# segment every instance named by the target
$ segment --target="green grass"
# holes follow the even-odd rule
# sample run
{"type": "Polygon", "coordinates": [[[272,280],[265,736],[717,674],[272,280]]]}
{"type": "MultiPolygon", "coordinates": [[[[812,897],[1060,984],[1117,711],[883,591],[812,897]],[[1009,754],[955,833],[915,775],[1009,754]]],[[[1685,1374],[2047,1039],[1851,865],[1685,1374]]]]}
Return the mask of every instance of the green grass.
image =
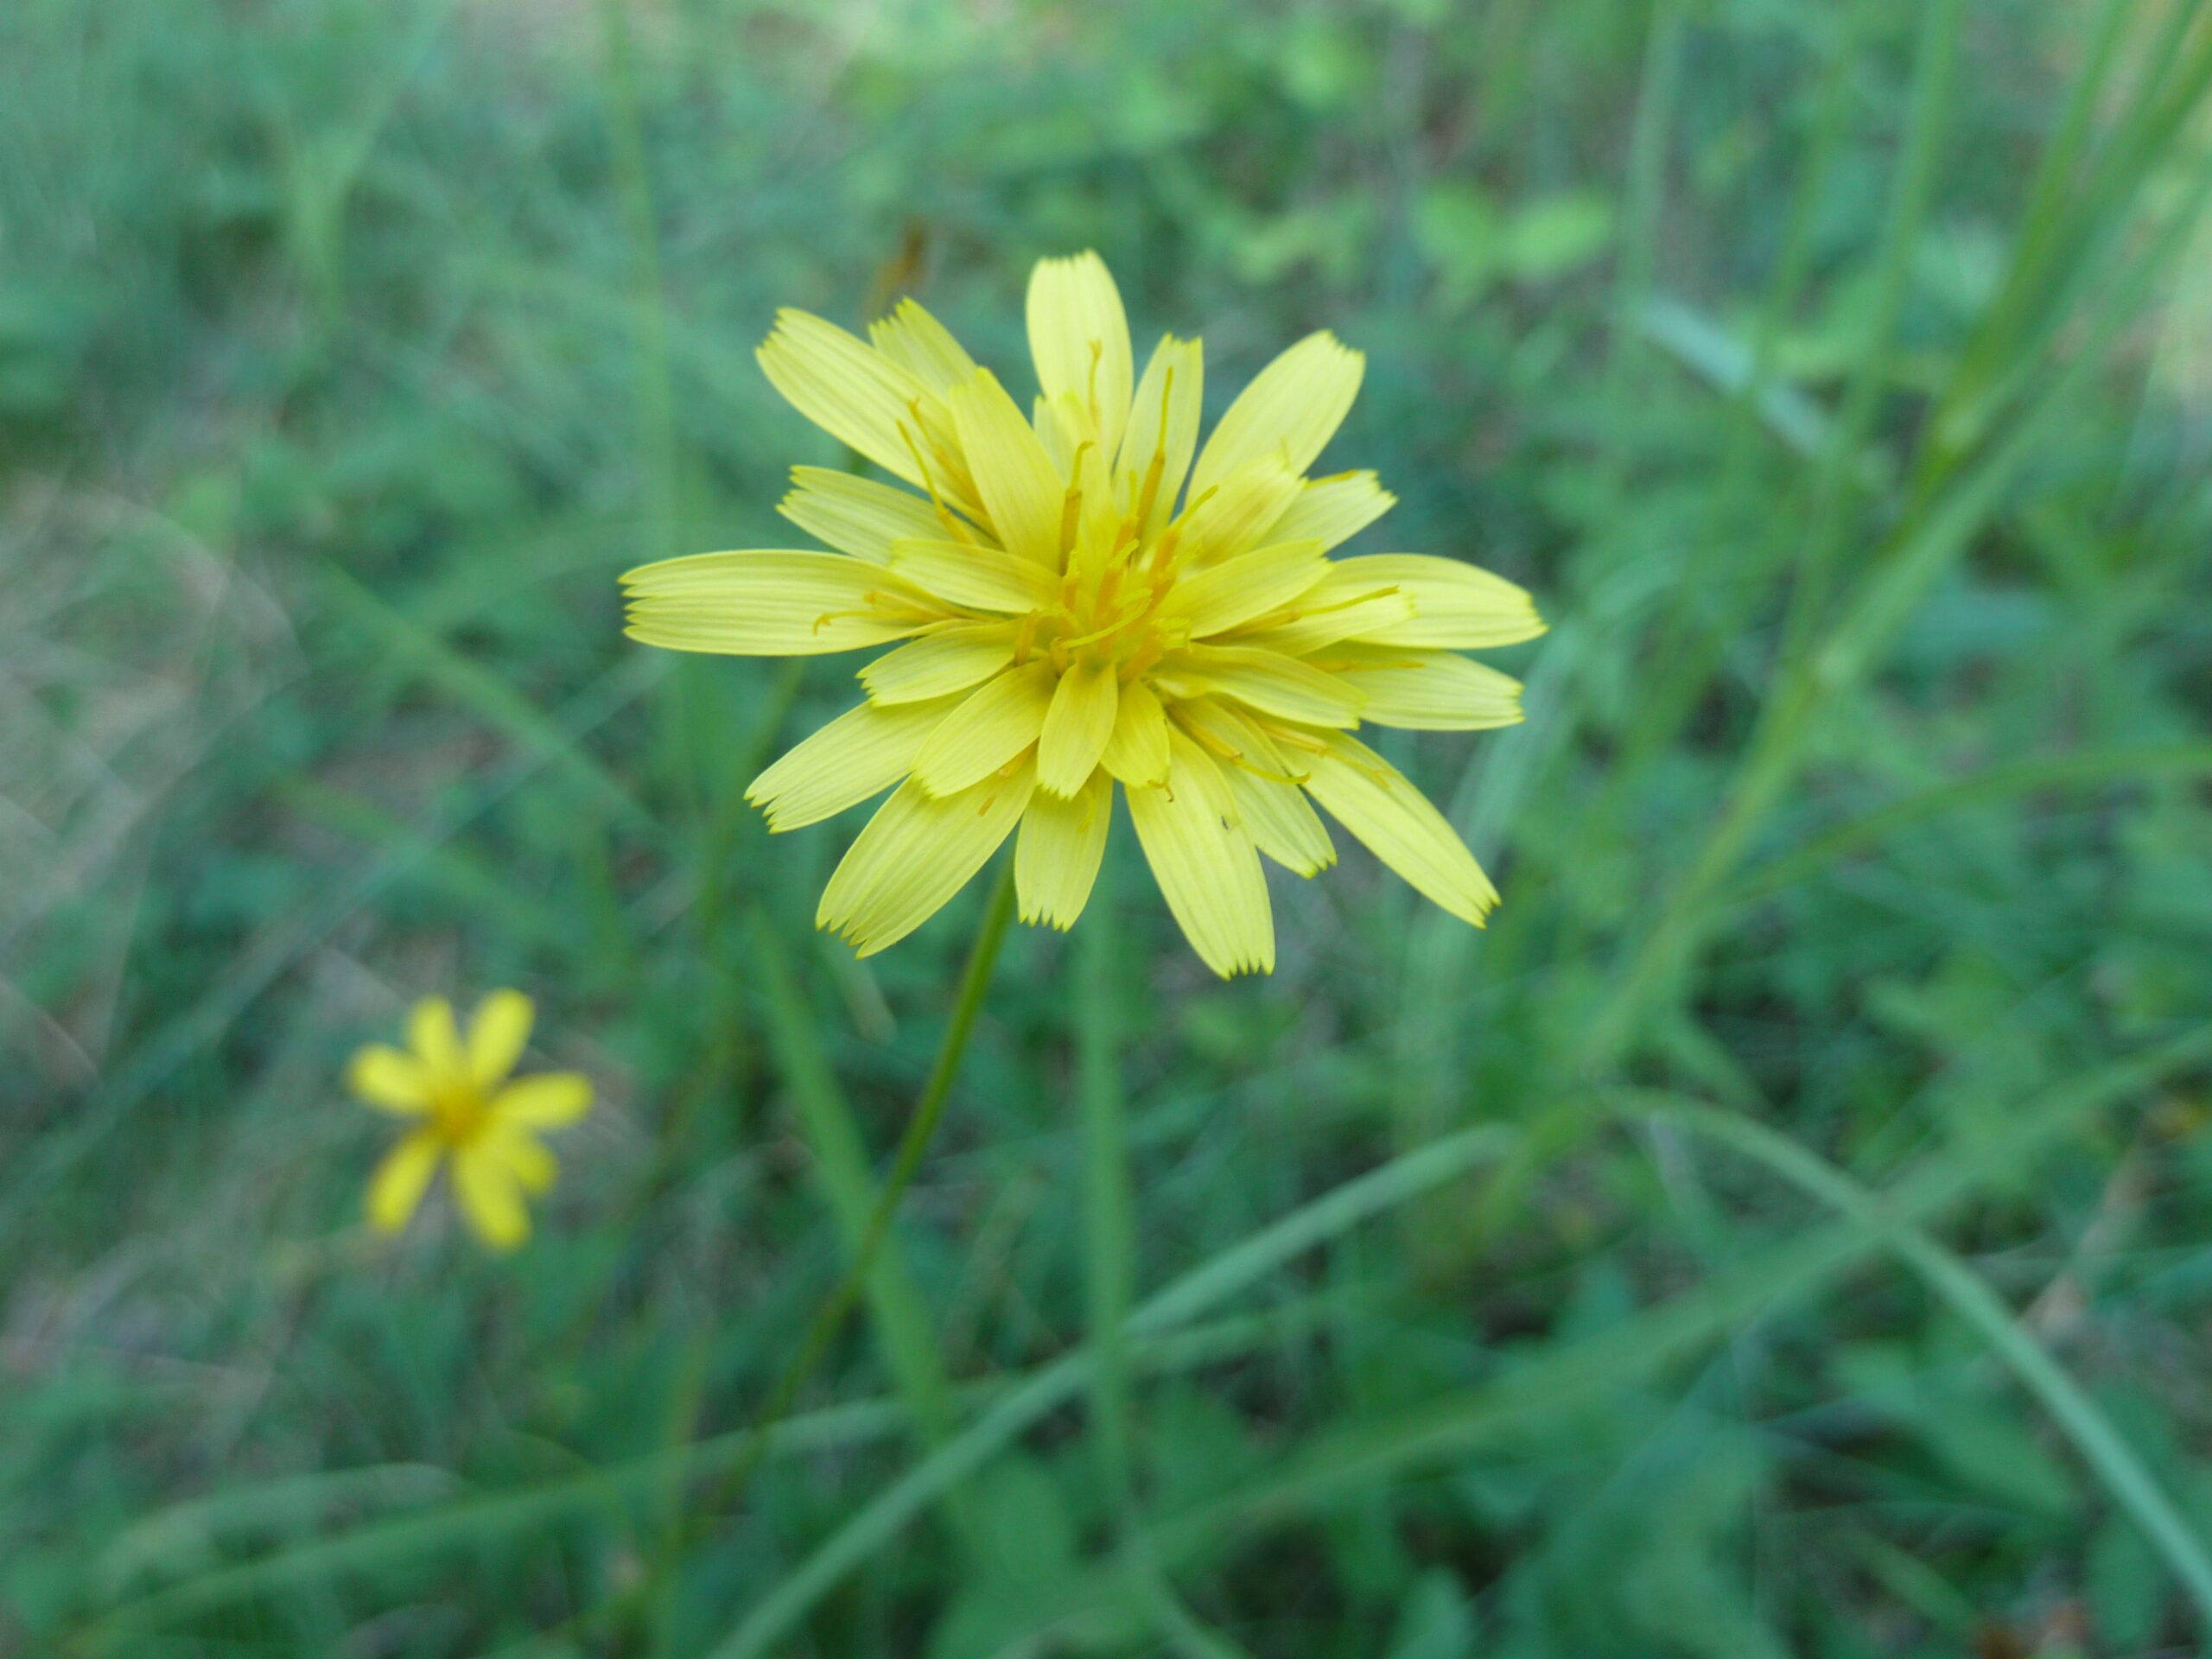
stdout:
{"type": "Polygon", "coordinates": [[[772,5],[755,0],[17,0],[0,13],[0,1655],[604,1656],[1148,1654],[1405,1659],[2196,1654],[2212,1629],[2212,304],[2203,281],[2212,19],[2195,0],[1571,1],[772,5]],[[934,1145],[848,1327],[781,1424],[754,1421],[851,1257],[946,1026],[989,882],[865,964],[810,930],[814,898],[860,817],[771,839],[741,791],[766,760],[851,699],[850,662],[673,658],[621,639],[614,575],[664,552],[782,543],[785,470],[846,459],[772,396],[750,353],[783,303],[848,323],[908,288],[1026,394],[1020,295],[1033,259],[1090,245],[1116,269],[1140,336],[1205,334],[1213,410],[1277,347],[1325,326],[1368,353],[1366,390],[1324,467],[1376,467],[1401,505],[1352,549],[1458,554],[1530,586],[1554,630],[1501,659],[1529,686],[1524,726],[1386,745],[1464,829],[1505,894],[1480,934],[1430,910],[1355,849],[1320,880],[1276,881],[1279,971],[1222,985],[1188,953],[1121,823],[1098,909],[1072,938],[1014,930],[934,1145]],[[343,1097],[343,1063],[423,994],[532,994],[541,1064],[588,1071],[601,1092],[524,1252],[486,1258],[435,1198],[397,1243],[360,1225],[360,1190],[389,1128],[343,1097]]]}

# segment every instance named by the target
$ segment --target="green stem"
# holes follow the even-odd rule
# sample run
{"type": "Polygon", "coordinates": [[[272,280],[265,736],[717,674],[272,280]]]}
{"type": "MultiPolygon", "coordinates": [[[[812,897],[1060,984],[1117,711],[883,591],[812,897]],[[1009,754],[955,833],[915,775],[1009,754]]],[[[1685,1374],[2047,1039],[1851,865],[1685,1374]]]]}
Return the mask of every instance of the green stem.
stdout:
{"type": "Polygon", "coordinates": [[[1088,1350],[1093,1359],[1090,1391],[1100,1466],[1137,1598],[1166,1645],[1191,1659],[1235,1659],[1243,1650],[1205,1626],[1187,1609],[1147,1546],[1137,1497],[1125,1325],[1136,1278],[1133,1185],[1119,1052],[1121,1034],[1113,973],[1116,949],[1112,898],[1112,861],[1103,864],[1076,941],[1073,1022],[1077,1041],[1077,1086],[1083,1125],[1088,1350]]]}
{"type": "Polygon", "coordinates": [[[798,1347],[753,1421],[747,1448],[692,1510],[692,1522],[670,1539],[650,1574],[608,1608],[608,1619],[618,1631],[635,1629],[641,1615],[671,1592],[685,1552],[741,1494],[773,1443],[773,1430],[783,1421],[824,1358],[870,1283],[904,1193],[916,1175],[943,1115],[1015,908],[1013,864],[1008,859],[988,901],[958,988],[953,1014],[932,1068],[893,1156],[889,1173],[849,1250],[845,1270],[810,1322],[798,1347]]]}
{"type": "Polygon", "coordinates": [[[1083,1126],[1087,1315],[1090,1350],[1095,1357],[1092,1396],[1103,1476],[1117,1513],[1125,1522],[1135,1501],[1122,1327],[1133,1288],[1135,1243],[1132,1189],[1112,974],[1115,952],[1109,861],[1103,866],[1076,942],[1073,1020],[1077,1041],[1077,1082],[1083,1126]]]}
{"type": "MultiPolygon", "coordinates": [[[[1014,863],[1008,858],[990,897],[961,980],[950,1023],[925,1086],[894,1154],[891,1169],[850,1255],[845,1272],[811,1320],[798,1349],[754,1421],[755,1446],[765,1447],[767,1430],[785,1414],[826,1355],[862,1294],[906,1191],[918,1173],[949,1098],[1014,910],[1014,863]]],[[[760,1459],[757,1452],[731,1473],[718,1495],[718,1508],[734,1499],[760,1459]]]]}
{"type": "MultiPolygon", "coordinates": [[[[753,971],[765,1006],[772,1043],[821,1187],[849,1253],[857,1260],[882,1201],[872,1175],[860,1126],[839,1086],[800,982],[785,959],[788,949],[757,906],[751,916],[753,971]]],[[[950,1393],[927,1312],[894,1240],[886,1233],[874,1245],[876,1258],[864,1274],[864,1287],[880,1344],[925,1450],[939,1444],[953,1431],[950,1393]]],[[[974,1524],[960,1492],[951,1494],[951,1518],[966,1542],[975,1541],[974,1524]]]]}

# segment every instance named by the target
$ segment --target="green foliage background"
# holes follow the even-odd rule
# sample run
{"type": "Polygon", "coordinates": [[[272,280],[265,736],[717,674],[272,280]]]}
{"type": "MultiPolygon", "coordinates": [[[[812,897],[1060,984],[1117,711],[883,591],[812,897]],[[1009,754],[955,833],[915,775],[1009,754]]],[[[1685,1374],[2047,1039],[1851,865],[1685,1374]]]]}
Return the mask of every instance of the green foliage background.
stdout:
{"type": "Polygon", "coordinates": [[[2212,242],[2199,238],[2212,25],[2195,0],[10,0],[0,41],[0,1652],[29,1655],[735,1655],[1827,1656],[2196,1653],[2212,1608],[2212,1169],[2204,1134],[2212,1008],[2212,242]],[[938,1143],[857,1321],[751,1485],[727,1497],[747,1421],[824,1293],[941,1033],[980,893],[866,965],[810,931],[813,897],[855,820],[770,840],[739,795],[763,759],[851,699],[850,663],[675,659],[621,639],[613,575],[657,555],[792,540],[772,513],[789,464],[842,459],[771,393],[749,355],[779,303],[851,324],[905,288],[1025,385],[1019,296],[1033,259],[1091,245],[1118,273],[1139,334],[1203,333],[1214,403],[1298,334],[1326,325],[1369,353],[1366,392],[1326,464],[1377,467],[1402,503],[1357,545],[1464,555],[1531,586],[1555,628],[1506,662],[1529,682],[1528,723],[1395,750],[1465,830],[1506,895],[1480,936],[1425,908],[1355,849],[1322,880],[1277,882],[1280,971],[1224,986],[1184,949],[1121,826],[1103,902],[1071,938],[1016,931],[938,1143]],[[484,1259],[436,1200],[397,1245],[365,1234],[359,1192],[389,1127],[343,1100],[340,1069],[416,996],[517,984],[541,1005],[539,1061],[589,1071],[601,1093],[524,1253],[484,1259]],[[1114,1225],[1112,1189],[1117,1109],[1135,1173],[1133,1230],[1114,1225]],[[1094,1316],[1126,1283],[1139,1306],[1121,1341],[1094,1316]]]}

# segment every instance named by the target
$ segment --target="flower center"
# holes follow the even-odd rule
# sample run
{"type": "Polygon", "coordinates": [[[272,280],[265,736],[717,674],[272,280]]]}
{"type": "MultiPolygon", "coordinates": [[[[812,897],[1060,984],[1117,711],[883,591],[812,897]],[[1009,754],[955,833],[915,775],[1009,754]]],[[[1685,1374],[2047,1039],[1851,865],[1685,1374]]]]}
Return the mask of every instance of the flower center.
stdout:
{"type": "Polygon", "coordinates": [[[469,1143],[481,1133],[488,1120],[488,1101],[470,1078],[448,1077],[439,1080],[430,1093],[431,1116],[441,1138],[455,1147],[469,1143]]]}
{"type": "Polygon", "coordinates": [[[1183,575],[1190,548],[1184,531],[1198,502],[1194,501],[1155,535],[1146,536],[1143,528],[1152,508],[1152,489],[1146,487],[1123,518],[1110,529],[1083,520],[1080,489],[1069,486],[1062,532],[1062,575],[1057,603],[1024,617],[1016,642],[1016,664],[1046,654],[1056,672],[1064,674],[1078,663],[1112,666],[1123,682],[1133,680],[1152,667],[1166,652],[1189,642],[1187,620],[1167,612],[1169,597],[1183,575]]]}

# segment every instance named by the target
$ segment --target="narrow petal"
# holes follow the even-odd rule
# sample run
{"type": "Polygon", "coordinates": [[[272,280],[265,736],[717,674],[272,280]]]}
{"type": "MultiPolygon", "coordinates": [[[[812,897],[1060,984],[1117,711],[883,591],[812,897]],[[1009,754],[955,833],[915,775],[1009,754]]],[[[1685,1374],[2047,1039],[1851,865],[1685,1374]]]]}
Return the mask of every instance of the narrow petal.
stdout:
{"type": "Polygon", "coordinates": [[[1103,260],[1093,251],[1072,257],[1040,259],[1032,273],[1027,300],[1027,333],[1040,386],[1048,399],[1071,393],[1089,417],[1090,432],[1106,458],[1114,456],[1128,421],[1133,379],[1133,357],[1126,316],[1118,290],[1103,260]]]}
{"type": "Polygon", "coordinates": [[[915,760],[914,779],[926,791],[950,798],[984,781],[1037,742],[1053,696],[1055,677],[1048,664],[1041,661],[1003,673],[961,702],[931,732],[915,760]]]}
{"type": "Polygon", "coordinates": [[[435,1084],[439,1079],[466,1077],[467,1068],[452,1005],[443,997],[428,997],[417,1001],[410,1011],[407,1026],[408,1043],[435,1084]]]}
{"type": "Polygon", "coordinates": [[[505,1079],[525,1049],[535,1014],[531,999],[517,990],[503,989],[493,992],[480,1003],[470,1021],[467,1037],[467,1057],[470,1076],[479,1089],[488,1090],[505,1079]]]}
{"type": "Polygon", "coordinates": [[[1095,882],[1107,842],[1112,811],[1112,779],[1101,769],[1074,794],[1062,798],[1039,791],[1033,796],[1023,816],[1016,848],[1015,869],[1020,916],[1024,922],[1067,930],[1078,918],[1095,882]]]}
{"type": "Polygon", "coordinates": [[[1411,650],[1346,642],[1336,645],[1306,660],[1321,670],[1343,676],[1365,696],[1360,712],[1363,721],[1409,729],[1459,730],[1489,729],[1518,723],[1522,718],[1520,683],[1488,666],[1452,652],[1411,650]]]}
{"type": "Polygon", "coordinates": [[[888,563],[891,544],[903,539],[942,537],[948,531],[929,501],[892,486],[844,473],[808,466],[792,468],[793,488],[779,506],[781,515],[834,549],[879,565],[888,563]]]}
{"type": "Polygon", "coordinates": [[[1307,758],[1307,791],[1388,867],[1447,912],[1478,926],[1497,901],[1497,892],[1456,831],[1408,779],[1363,744],[1339,732],[1315,733],[1325,752],[1307,758]]]}
{"type": "Polygon", "coordinates": [[[1112,666],[1078,661],[1059,679],[1041,729],[1038,757],[1039,784],[1046,792],[1070,798],[1086,786],[1096,769],[1116,726],[1119,707],[1120,685],[1112,666]]]}
{"type": "Polygon", "coordinates": [[[1240,821],[1259,851],[1300,877],[1309,878],[1336,864],[1337,852],[1326,829],[1300,788],[1229,765],[1222,769],[1240,821]]]}
{"type": "Polygon", "coordinates": [[[1156,880],[1190,943],[1206,965],[1225,978],[1249,971],[1272,972],[1275,956],[1271,911],[1259,859],[1249,834],[1235,820],[1233,802],[1214,762],[1186,734],[1170,728],[1171,762],[1167,785],[1128,791],[1132,820],[1156,880]]]}
{"type": "Polygon", "coordinates": [[[1175,502],[1190,467],[1202,416],[1203,354],[1199,341],[1181,341],[1168,334],[1160,341],[1133,397],[1130,420],[1114,473],[1119,510],[1128,513],[1149,501],[1142,530],[1147,536],[1159,531],[1173,514],[1175,502]]]}
{"type": "Polygon", "coordinates": [[[895,476],[920,486],[925,482],[901,426],[915,429],[914,401],[930,397],[927,388],[911,373],[854,336],[820,318],[792,308],[779,311],[776,327],[755,353],[762,369],[779,392],[804,416],[895,476]]]}
{"type": "Polygon", "coordinates": [[[1317,539],[1264,547],[1208,567],[1175,585],[1164,608],[1166,613],[1185,618],[1192,635],[1201,639],[1231,629],[1287,606],[1326,577],[1331,568],[1317,539]]]}
{"type": "Polygon", "coordinates": [[[403,1138],[386,1154],[373,1173],[366,1192],[365,1211],[372,1226],[381,1231],[393,1234],[402,1230],[414,1213],[436,1169],[444,1142],[429,1130],[417,1130],[403,1138]]]}
{"type": "Polygon", "coordinates": [[[1258,619],[1243,630],[1217,639],[1213,643],[1269,650],[1295,657],[1305,657],[1352,636],[1369,634],[1410,620],[1415,613],[1413,601],[1393,587],[1348,594],[1332,588],[1326,578],[1277,613],[1258,619]]]}
{"type": "Polygon", "coordinates": [[[942,540],[912,540],[895,543],[889,556],[893,571],[947,603],[1007,613],[1020,613],[1052,603],[1058,593],[1056,573],[1028,559],[995,549],[942,540]]]}
{"type": "Polygon", "coordinates": [[[1218,761],[1238,817],[1261,852],[1302,877],[1310,877],[1336,862],[1336,850],[1325,828],[1299,787],[1306,774],[1252,721],[1230,706],[1205,697],[1177,704],[1175,717],[1218,761]]]}
{"type": "Polygon", "coordinates": [[[971,379],[950,391],[946,399],[980,497],[1001,543],[1009,552],[1057,570],[1059,563],[1059,536],[1065,487],[1028,422],[989,371],[980,371],[971,379]]]}
{"type": "Polygon", "coordinates": [[[817,731],[772,764],[747,785],[746,800],[765,809],[771,832],[779,833],[817,823],[884,791],[910,772],[927,736],[955,706],[949,698],[928,702],[885,706],[866,702],[817,731]]]}
{"type": "Polygon", "coordinates": [[[580,1073],[540,1073],[516,1080],[493,1097],[487,1109],[495,1124],[518,1128],[543,1129],[563,1127],[583,1117],[591,1104],[593,1090],[588,1079],[580,1073]]]}
{"type": "Polygon", "coordinates": [[[1191,479],[1193,493],[1224,482],[1262,458],[1279,458],[1294,475],[1306,472],[1341,423],[1357,397],[1363,370],[1363,358],[1325,331],[1310,335],[1280,355],[1249,384],[1224,415],[1198,460],[1191,479]]]}
{"type": "Polygon", "coordinates": [[[1345,680],[1315,669],[1305,661],[1274,652],[1240,645],[1194,645],[1166,658],[1151,676],[1158,690],[1172,696],[1227,696],[1269,715],[1318,725],[1350,728],[1358,721],[1362,700],[1360,692],[1345,680]]]}
{"type": "Polygon", "coordinates": [[[1165,784],[1170,764],[1166,720],[1158,698],[1142,680],[1135,680],[1121,686],[1116,722],[1100,761],[1110,775],[1131,789],[1165,784]]]}
{"type": "Polygon", "coordinates": [[[510,1251],[525,1241],[531,1230],[517,1172],[499,1147],[487,1136],[455,1153],[453,1173],[454,1193],[465,1219],[483,1244],[494,1251],[510,1251]]]}
{"type": "Polygon", "coordinates": [[[871,340],[878,353],[939,396],[977,373],[977,365],[950,332],[912,297],[900,300],[892,315],[870,324],[871,340]]]}
{"type": "Polygon", "coordinates": [[[1460,649],[1500,646],[1533,639],[1546,631],[1528,591],[1500,576],[1455,559],[1402,552],[1335,561],[1326,582],[1307,597],[1316,601],[1390,588],[1413,604],[1412,618],[1350,636],[1380,644],[1460,649]]]}
{"type": "Polygon", "coordinates": [[[750,550],[696,555],[642,567],[624,575],[630,603],[628,634],[633,639],[669,648],[741,655],[787,656],[835,652],[901,639],[948,613],[922,590],[878,565],[843,555],[810,550],[750,550]]]}
{"type": "Polygon", "coordinates": [[[367,1105],[397,1116],[419,1116],[429,1109],[432,1078],[416,1057],[385,1045],[372,1045],[358,1051],[348,1066],[347,1081],[352,1092],[367,1105]]]}
{"type": "Polygon", "coordinates": [[[1008,665],[1015,654],[1016,624],[1007,622],[966,622],[944,625],[875,659],[858,671],[872,701],[890,705],[940,698],[972,688],[1008,665]]]}
{"type": "Polygon", "coordinates": [[[483,1156],[504,1163],[524,1192],[537,1194],[549,1191],[558,1175],[558,1162],[550,1150],[525,1128],[503,1127],[483,1135],[474,1150],[483,1156]]]}
{"type": "Polygon", "coordinates": [[[1308,481],[1270,532],[1281,540],[1318,539],[1325,550],[1338,545],[1373,523],[1395,505],[1396,498],[1379,486],[1376,473],[1360,470],[1308,481]]]}
{"type": "Polygon", "coordinates": [[[1060,403],[1039,394],[1033,402],[1032,426],[1056,474],[1065,479],[1070,473],[1076,448],[1090,434],[1088,416],[1077,407],[1072,397],[1060,403]]]}
{"type": "Polygon", "coordinates": [[[912,779],[894,792],[861,834],[829,880],[817,911],[817,925],[851,941],[862,957],[874,954],[906,936],[950,900],[995,852],[1018,823],[1034,792],[1034,766],[1024,764],[1010,777],[992,777],[954,796],[937,797],[912,779]]]}
{"type": "Polygon", "coordinates": [[[1199,564],[1219,563],[1260,546],[1263,540],[1280,540],[1272,531],[1302,487],[1300,478],[1278,458],[1262,457],[1222,482],[1211,486],[1211,494],[1195,494],[1183,536],[1199,564]]]}

